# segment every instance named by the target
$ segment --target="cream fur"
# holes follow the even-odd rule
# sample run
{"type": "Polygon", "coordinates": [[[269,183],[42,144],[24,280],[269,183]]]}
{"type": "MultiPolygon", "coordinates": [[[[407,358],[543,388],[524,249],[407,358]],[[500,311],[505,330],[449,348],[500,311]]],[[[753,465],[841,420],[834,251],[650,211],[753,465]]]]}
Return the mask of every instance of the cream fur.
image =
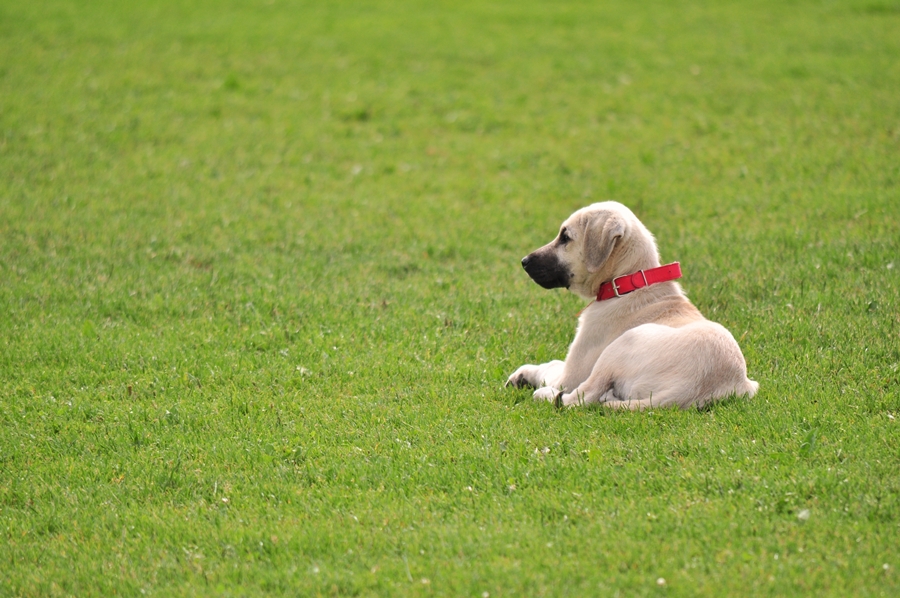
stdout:
{"type": "MultiPolygon", "coordinates": [[[[732,395],[754,396],[759,384],[747,378],[746,363],[736,340],[722,325],[706,320],[690,302],[677,283],[665,281],[604,302],[592,302],[580,315],[575,338],[564,361],[522,366],[508,378],[507,385],[535,387],[534,398],[555,401],[567,406],[600,402],[610,407],[636,409],[669,406],[685,408],[704,404],[732,395]]],[[[616,202],[602,202],[580,209],[564,222],[555,240],[529,255],[522,261],[531,276],[545,286],[564,286],[582,298],[594,299],[603,281],[660,265],[659,253],[652,235],[628,208],[616,202]]]]}

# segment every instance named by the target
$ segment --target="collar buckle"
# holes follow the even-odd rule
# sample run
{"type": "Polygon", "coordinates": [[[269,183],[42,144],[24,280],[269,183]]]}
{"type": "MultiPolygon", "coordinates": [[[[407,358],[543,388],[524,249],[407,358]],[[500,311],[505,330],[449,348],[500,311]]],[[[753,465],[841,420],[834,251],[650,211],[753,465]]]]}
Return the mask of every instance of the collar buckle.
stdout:
{"type": "MultiPolygon", "coordinates": [[[[621,279],[631,279],[633,282],[633,277],[637,274],[641,274],[644,283],[643,287],[637,287],[632,281],[632,285],[636,288],[632,290],[636,290],[638,288],[643,288],[651,285],[648,281],[644,270],[643,269],[633,274],[621,276],[612,280],[611,284],[614,294],[617,298],[623,296],[619,292],[619,287],[617,281],[621,279]]],[[[625,294],[632,291],[625,291],[627,292],[622,294],[625,294]]]]}

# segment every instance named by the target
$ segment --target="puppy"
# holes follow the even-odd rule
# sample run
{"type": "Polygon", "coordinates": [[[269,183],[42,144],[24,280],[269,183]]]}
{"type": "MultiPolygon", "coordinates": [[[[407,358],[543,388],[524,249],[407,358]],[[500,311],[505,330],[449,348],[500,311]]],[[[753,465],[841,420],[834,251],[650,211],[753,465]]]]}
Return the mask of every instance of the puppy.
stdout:
{"type": "Polygon", "coordinates": [[[580,314],[576,335],[564,361],[558,360],[539,365],[522,365],[507,379],[507,386],[537,388],[533,396],[567,406],[597,403],[616,408],[641,409],[666,406],[699,407],[731,395],[752,397],[758,391],[758,383],[747,378],[746,362],[735,339],[723,326],[705,319],[674,280],[682,274],[678,263],[661,266],[655,238],[628,208],[616,202],[601,202],[578,210],[562,224],[556,239],[523,258],[522,265],[533,280],[546,289],[563,287],[592,302],[580,314]]]}

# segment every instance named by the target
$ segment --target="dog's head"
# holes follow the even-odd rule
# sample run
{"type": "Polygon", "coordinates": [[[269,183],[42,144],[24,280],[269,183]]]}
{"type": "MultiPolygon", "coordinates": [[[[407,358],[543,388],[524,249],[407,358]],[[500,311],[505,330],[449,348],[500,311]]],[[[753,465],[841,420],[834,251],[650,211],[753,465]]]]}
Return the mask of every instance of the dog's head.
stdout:
{"type": "Polygon", "coordinates": [[[554,240],[522,259],[522,265],[531,278],[543,287],[549,289],[563,287],[584,298],[595,297],[601,283],[618,276],[659,265],[659,256],[653,236],[628,208],[616,202],[595,203],[577,211],[561,225],[560,232],[554,240]]]}

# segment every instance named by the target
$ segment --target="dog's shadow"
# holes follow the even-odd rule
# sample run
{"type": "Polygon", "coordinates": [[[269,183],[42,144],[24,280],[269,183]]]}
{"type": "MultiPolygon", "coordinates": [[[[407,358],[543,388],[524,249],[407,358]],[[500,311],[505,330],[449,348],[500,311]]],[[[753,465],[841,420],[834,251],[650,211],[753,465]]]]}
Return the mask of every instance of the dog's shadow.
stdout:
{"type": "Polygon", "coordinates": [[[654,411],[693,411],[705,414],[714,413],[723,409],[730,409],[735,406],[751,400],[746,397],[733,394],[720,399],[712,400],[700,406],[693,404],[681,409],[676,405],[661,407],[651,407],[640,410],[631,410],[623,408],[613,408],[601,403],[594,403],[583,405],[563,406],[558,397],[554,402],[532,399],[533,389],[519,389],[512,402],[513,407],[531,402],[536,404],[547,403],[552,407],[552,411],[562,413],[577,410],[599,416],[610,416],[622,413],[646,413],[654,411]]]}

